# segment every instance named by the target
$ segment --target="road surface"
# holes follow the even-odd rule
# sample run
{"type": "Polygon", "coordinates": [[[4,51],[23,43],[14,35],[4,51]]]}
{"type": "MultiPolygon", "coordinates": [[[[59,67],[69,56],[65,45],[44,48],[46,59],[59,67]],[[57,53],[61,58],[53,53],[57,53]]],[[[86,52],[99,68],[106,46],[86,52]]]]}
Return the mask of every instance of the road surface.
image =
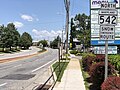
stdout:
{"type": "Polygon", "coordinates": [[[53,49],[51,49],[49,48],[47,52],[40,54],[31,58],[29,58],[21,60],[4,63],[1,63],[0,66],[0,90],[33,90],[27,87],[30,87],[34,82],[35,84],[35,82],[39,77],[39,84],[45,82],[44,73],[48,73],[47,70],[47,69],[53,61],[57,60],[58,56],[57,50],[53,49]]]}

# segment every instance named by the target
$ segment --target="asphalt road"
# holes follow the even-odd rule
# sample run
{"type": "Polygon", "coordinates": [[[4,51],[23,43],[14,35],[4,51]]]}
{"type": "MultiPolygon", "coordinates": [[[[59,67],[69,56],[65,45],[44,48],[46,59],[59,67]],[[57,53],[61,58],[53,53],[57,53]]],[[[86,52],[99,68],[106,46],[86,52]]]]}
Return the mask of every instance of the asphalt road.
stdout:
{"type": "Polygon", "coordinates": [[[28,87],[32,87],[31,85],[37,81],[39,78],[39,82],[36,84],[40,83],[38,84],[45,82],[46,78],[45,77],[45,75],[47,75],[46,77],[49,77],[48,72],[47,73],[48,68],[54,61],[58,59],[58,55],[57,50],[51,49],[49,48],[47,52],[40,54],[31,58],[29,58],[17,61],[9,62],[5,63],[1,63],[0,66],[0,90],[31,90],[33,89],[28,87]]]}

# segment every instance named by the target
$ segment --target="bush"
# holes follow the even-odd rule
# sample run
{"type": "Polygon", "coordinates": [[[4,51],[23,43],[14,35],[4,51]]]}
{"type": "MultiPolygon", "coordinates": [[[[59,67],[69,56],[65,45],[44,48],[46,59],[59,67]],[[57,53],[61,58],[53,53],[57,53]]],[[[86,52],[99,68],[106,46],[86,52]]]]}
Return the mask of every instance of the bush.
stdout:
{"type": "Polygon", "coordinates": [[[76,56],[78,56],[82,55],[82,53],[77,53],[76,56]]]}
{"type": "Polygon", "coordinates": [[[98,54],[97,53],[95,62],[100,62],[105,60],[105,55],[103,54],[98,54]]]}
{"type": "MultiPolygon", "coordinates": [[[[100,87],[101,85],[104,81],[104,76],[105,72],[104,74],[105,70],[105,63],[103,62],[98,62],[100,63],[93,64],[90,68],[90,73],[89,71],[90,77],[90,79],[93,84],[93,86],[97,89],[95,90],[100,90],[100,87]]],[[[108,66],[108,75],[113,75],[111,74],[115,73],[114,67],[109,63],[108,66]]]]}
{"type": "Polygon", "coordinates": [[[118,73],[120,74],[120,55],[109,55],[109,60],[111,64],[115,66],[115,69],[119,71],[118,73]]]}
{"type": "Polygon", "coordinates": [[[101,86],[101,90],[120,90],[120,77],[118,77],[112,76],[114,77],[108,77],[106,80],[106,82],[105,80],[101,86]]]}
{"type": "Polygon", "coordinates": [[[89,72],[90,68],[90,67],[95,60],[96,58],[96,56],[92,54],[84,54],[82,61],[84,70],[89,72]]]}
{"type": "Polygon", "coordinates": [[[69,52],[72,54],[76,54],[75,55],[79,52],[77,50],[73,50],[69,52]]]}

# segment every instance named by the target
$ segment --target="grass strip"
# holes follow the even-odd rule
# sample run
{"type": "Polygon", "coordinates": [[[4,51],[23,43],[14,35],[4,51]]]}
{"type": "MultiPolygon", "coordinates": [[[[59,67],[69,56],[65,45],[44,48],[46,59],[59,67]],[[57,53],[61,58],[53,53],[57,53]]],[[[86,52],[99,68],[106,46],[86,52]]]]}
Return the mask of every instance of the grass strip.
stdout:
{"type": "Polygon", "coordinates": [[[69,62],[60,62],[60,71],[59,68],[59,62],[56,62],[56,63],[52,65],[52,66],[55,71],[55,73],[57,77],[57,81],[60,82],[63,75],[64,71],[66,68],[69,62]],[[56,69],[56,67],[57,67],[57,68],[56,69]]]}
{"type": "Polygon", "coordinates": [[[84,82],[86,90],[91,90],[89,89],[90,85],[87,81],[87,77],[88,79],[90,77],[88,73],[84,71],[84,70],[82,66],[82,60],[80,60],[80,65],[82,73],[83,79],[84,77],[84,80],[85,84],[84,82]]]}

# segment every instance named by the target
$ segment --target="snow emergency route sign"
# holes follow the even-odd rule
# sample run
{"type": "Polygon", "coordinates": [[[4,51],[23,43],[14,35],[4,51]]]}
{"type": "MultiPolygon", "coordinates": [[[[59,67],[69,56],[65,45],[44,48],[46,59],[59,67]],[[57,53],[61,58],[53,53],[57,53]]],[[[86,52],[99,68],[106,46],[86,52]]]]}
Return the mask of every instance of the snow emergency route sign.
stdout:
{"type": "Polygon", "coordinates": [[[98,21],[98,22],[100,26],[100,33],[99,31],[100,38],[98,39],[103,40],[115,40],[115,25],[117,25],[117,19],[118,13],[116,9],[116,4],[114,3],[102,3],[101,5],[101,9],[99,10],[98,21]]]}
{"type": "Polygon", "coordinates": [[[115,38],[115,26],[100,26],[100,40],[114,40],[115,38]]]}

